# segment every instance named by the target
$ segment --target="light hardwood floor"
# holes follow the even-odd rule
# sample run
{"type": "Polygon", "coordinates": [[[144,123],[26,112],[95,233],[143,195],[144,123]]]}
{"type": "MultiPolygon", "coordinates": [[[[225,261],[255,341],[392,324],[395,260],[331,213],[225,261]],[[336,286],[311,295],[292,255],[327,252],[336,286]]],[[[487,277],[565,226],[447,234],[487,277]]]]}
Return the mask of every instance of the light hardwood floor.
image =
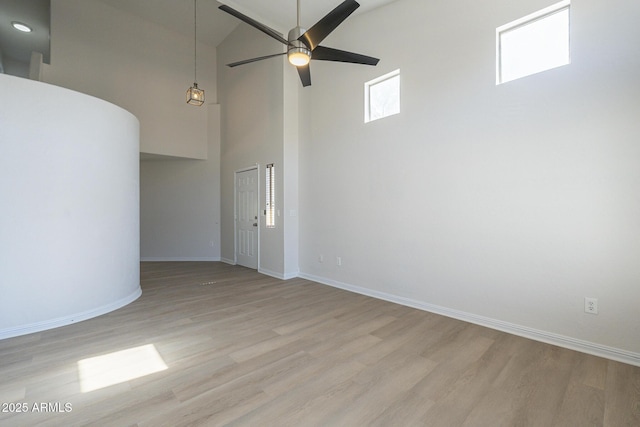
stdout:
{"type": "Polygon", "coordinates": [[[104,316],[57,329],[0,341],[0,403],[27,403],[28,413],[0,413],[1,426],[218,426],[546,426],[640,426],[640,368],[533,341],[456,320],[328,287],[302,279],[280,281],[240,267],[217,263],[141,263],[142,296],[132,304],[104,316]],[[153,344],[168,369],[90,392],[82,392],[78,366],[79,360],[153,344]],[[71,412],[33,412],[33,404],[51,403],[63,411],[66,403],[71,404],[71,412]]]}

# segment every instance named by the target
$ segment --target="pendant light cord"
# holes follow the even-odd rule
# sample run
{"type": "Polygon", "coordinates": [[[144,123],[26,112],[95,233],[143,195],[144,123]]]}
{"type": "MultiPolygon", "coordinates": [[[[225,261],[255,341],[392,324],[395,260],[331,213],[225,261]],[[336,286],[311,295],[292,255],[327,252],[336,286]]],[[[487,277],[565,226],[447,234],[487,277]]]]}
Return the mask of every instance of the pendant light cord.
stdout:
{"type": "Polygon", "coordinates": [[[300,25],[300,0],[297,0],[297,27],[301,26],[300,25]]]}
{"type": "Polygon", "coordinates": [[[197,82],[197,0],[194,0],[194,83],[197,82]]]}

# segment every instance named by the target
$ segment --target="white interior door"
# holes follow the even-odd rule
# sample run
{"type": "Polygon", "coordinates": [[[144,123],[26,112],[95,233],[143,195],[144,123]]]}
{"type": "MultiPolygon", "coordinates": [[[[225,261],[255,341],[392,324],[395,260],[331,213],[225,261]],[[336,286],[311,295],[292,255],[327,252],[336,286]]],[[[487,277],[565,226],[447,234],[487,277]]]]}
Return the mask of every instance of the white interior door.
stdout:
{"type": "Polygon", "coordinates": [[[236,173],[236,261],[240,265],[254,269],[258,268],[258,173],[257,168],[245,171],[236,173]]]}

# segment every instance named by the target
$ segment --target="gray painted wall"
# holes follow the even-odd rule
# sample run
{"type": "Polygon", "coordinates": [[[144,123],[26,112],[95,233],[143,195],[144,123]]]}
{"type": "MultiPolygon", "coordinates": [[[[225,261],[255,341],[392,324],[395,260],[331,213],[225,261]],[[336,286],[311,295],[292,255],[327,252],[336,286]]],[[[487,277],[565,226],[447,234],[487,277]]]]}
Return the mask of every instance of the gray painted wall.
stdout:
{"type": "Polygon", "coordinates": [[[140,204],[141,242],[141,256],[143,260],[174,261],[220,261],[220,105],[206,104],[200,107],[208,113],[208,158],[204,160],[197,160],[157,157],[149,158],[140,162],[141,200],[140,204]]]}
{"type": "MultiPolygon", "coordinates": [[[[216,104],[197,107],[185,104],[185,92],[193,81],[193,39],[186,37],[95,0],[53,0],[52,5],[52,54],[55,59],[51,65],[44,65],[44,81],[83,92],[112,102],[135,114],[140,121],[140,150],[145,154],[140,165],[141,204],[140,245],[142,259],[185,260],[220,260],[219,133],[219,108],[216,104]]],[[[200,88],[205,89],[207,104],[217,103],[216,78],[216,50],[208,46],[198,44],[198,72],[200,88]]]]}
{"type": "Polygon", "coordinates": [[[226,63],[282,51],[282,45],[243,23],[228,36],[218,48],[218,91],[221,110],[221,245],[222,259],[231,263],[235,262],[234,176],[236,171],[258,165],[259,171],[260,210],[259,227],[259,270],[277,277],[285,277],[284,248],[284,230],[283,181],[284,137],[283,58],[275,58],[235,68],[225,67],[226,63]],[[265,218],[262,214],[265,204],[264,174],[265,164],[275,163],[276,171],[276,210],[281,214],[276,216],[276,228],[266,229],[265,218]]]}

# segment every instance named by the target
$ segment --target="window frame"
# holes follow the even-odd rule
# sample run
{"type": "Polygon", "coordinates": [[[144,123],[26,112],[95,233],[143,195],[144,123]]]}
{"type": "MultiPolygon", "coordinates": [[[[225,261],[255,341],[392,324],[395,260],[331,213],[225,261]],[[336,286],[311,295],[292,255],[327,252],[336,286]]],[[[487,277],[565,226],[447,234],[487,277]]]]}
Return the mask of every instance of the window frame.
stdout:
{"type": "Polygon", "coordinates": [[[567,65],[571,63],[571,42],[570,38],[571,16],[571,0],[563,0],[559,2],[498,27],[496,29],[496,85],[502,84],[535,74],[562,66],[567,65]],[[507,80],[503,80],[503,76],[501,40],[501,35],[513,31],[549,17],[565,10],[568,12],[568,32],[569,36],[567,41],[568,45],[568,55],[567,62],[556,66],[507,80]]]}
{"type": "Polygon", "coordinates": [[[401,91],[400,68],[390,72],[364,83],[364,122],[367,123],[395,115],[400,114],[401,110],[401,91]],[[398,111],[375,118],[371,118],[371,88],[379,84],[397,77],[398,79],[398,111]]]}
{"type": "Polygon", "coordinates": [[[274,163],[270,163],[265,166],[265,180],[266,184],[265,191],[265,222],[266,228],[276,228],[275,219],[275,170],[274,163]]]}

